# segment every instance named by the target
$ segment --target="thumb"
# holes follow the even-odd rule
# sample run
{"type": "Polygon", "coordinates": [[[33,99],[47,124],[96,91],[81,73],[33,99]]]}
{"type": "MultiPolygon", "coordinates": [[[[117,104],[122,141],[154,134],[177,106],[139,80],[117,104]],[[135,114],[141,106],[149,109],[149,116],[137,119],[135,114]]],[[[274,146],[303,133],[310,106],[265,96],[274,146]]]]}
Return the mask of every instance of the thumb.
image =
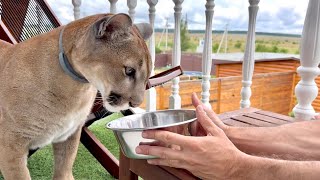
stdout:
{"type": "Polygon", "coordinates": [[[214,136],[218,135],[222,132],[223,132],[219,127],[215,125],[212,121],[207,115],[202,106],[203,105],[198,105],[196,109],[196,114],[198,122],[200,123],[203,128],[207,133],[207,135],[211,135],[214,136]]]}

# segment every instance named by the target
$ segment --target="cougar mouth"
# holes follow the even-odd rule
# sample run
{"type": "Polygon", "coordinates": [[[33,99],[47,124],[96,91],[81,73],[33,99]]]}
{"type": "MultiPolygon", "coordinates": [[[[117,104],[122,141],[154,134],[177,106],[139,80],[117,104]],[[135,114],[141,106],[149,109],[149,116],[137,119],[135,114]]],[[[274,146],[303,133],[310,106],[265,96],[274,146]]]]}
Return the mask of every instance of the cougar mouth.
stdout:
{"type": "Polygon", "coordinates": [[[122,100],[122,96],[119,94],[112,92],[111,92],[107,99],[107,101],[110,105],[115,106],[116,106],[120,105],[122,100]]]}
{"type": "Polygon", "coordinates": [[[112,112],[120,112],[118,111],[129,109],[129,102],[125,102],[123,97],[119,94],[114,92],[110,92],[110,93],[106,99],[104,105],[106,109],[112,112]]]}

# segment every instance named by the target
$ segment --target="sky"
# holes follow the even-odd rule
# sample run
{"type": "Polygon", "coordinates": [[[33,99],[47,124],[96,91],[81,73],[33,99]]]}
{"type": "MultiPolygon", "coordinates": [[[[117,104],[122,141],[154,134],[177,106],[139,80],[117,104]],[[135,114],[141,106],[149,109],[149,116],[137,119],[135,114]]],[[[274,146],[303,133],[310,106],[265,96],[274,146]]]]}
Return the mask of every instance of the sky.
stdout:
{"type": "MultiPolygon", "coordinates": [[[[308,0],[260,0],[256,28],[256,32],[284,33],[289,34],[301,34],[308,3],[308,0]]],[[[248,0],[215,0],[213,23],[213,30],[223,30],[228,22],[228,30],[236,30],[247,31],[248,27],[248,8],[249,4],[248,0]]],[[[182,16],[184,19],[187,15],[189,29],[205,29],[205,6],[206,0],[184,0],[182,7],[182,16]]],[[[172,0],[158,0],[158,4],[156,6],[155,28],[164,28],[167,17],[169,20],[169,28],[174,28],[174,4],[172,0]]],[[[60,21],[64,24],[68,23],[74,19],[73,12],[72,0],[47,0],[47,1],[60,21]]],[[[109,0],[82,0],[80,17],[83,17],[99,13],[107,13],[110,9],[109,0]]],[[[135,22],[149,22],[148,9],[149,7],[146,0],[137,0],[135,22]]],[[[118,0],[117,5],[117,12],[128,13],[127,0],[118,0]]]]}

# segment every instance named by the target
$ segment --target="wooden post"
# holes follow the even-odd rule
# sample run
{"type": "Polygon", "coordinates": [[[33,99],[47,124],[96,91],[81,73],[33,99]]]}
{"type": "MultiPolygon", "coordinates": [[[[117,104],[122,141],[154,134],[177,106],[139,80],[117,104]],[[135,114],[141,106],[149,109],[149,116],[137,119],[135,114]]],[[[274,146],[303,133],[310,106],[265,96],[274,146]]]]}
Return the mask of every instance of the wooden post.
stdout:
{"type": "Polygon", "coordinates": [[[110,3],[110,13],[114,14],[118,12],[117,11],[116,4],[118,0],[108,0],[110,3]]]}
{"type": "Polygon", "coordinates": [[[249,8],[249,23],[248,27],[247,40],[246,48],[243,61],[242,70],[242,83],[241,96],[240,107],[242,108],[246,108],[250,107],[251,88],[250,87],[252,83],[252,79],[254,68],[255,58],[254,60],[255,44],[255,30],[257,13],[259,8],[258,4],[260,0],[249,0],[250,5],[249,8]]]}
{"type": "Polygon", "coordinates": [[[81,0],[72,0],[72,3],[74,7],[73,9],[74,13],[74,19],[76,20],[80,18],[80,12],[81,0]]]}
{"type": "Polygon", "coordinates": [[[318,66],[320,61],[320,0],[310,0],[309,3],[305,19],[301,42],[301,46],[300,62],[301,66],[297,68],[297,71],[301,77],[301,79],[297,85],[295,89],[295,93],[298,101],[298,104],[294,107],[293,111],[296,119],[303,120],[309,120],[313,118],[315,114],[315,111],[311,104],[313,100],[318,96],[318,90],[316,82],[315,84],[315,79],[320,73],[318,66]]]}
{"type": "MultiPolygon", "coordinates": [[[[147,0],[147,2],[149,5],[149,20],[151,25],[153,29],[153,33],[149,41],[149,50],[151,55],[152,63],[152,67],[151,76],[154,75],[154,71],[155,55],[155,38],[154,29],[155,11],[156,11],[155,7],[158,2],[158,0],[147,0]]],[[[147,92],[146,111],[155,111],[157,106],[157,101],[156,103],[157,98],[156,89],[154,88],[150,88],[147,92]]]]}
{"type": "Polygon", "coordinates": [[[204,47],[202,57],[202,73],[203,71],[202,80],[202,92],[201,94],[203,103],[208,106],[211,107],[210,102],[209,104],[210,94],[210,85],[212,61],[211,55],[212,53],[212,22],[214,10],[213,9],[215,5],[213,0],[207,0],[207,2],[205,6],[206,8],[205,14],[206,16],[206,29],[204,43],[204,47]]]}
{"type": "Polygon", "coordinates": [[[119,174],[119,180],[138,180],[138,176],[131,171],[130,168],[130,162],[131,160],[124,155],[120,149],[120,157],[119,174]]]}
{"type": "Polygon", "coordinates": [[[135,9],[137,5],[137,0],[127,0],[127,5],[129,9],[128,12],[132,20],[132,22],[134,22],[135,14],[135,9]]]}
{"type": "MultiPolygon", "coordinates": [[[[173,0],[174,4],[175,4],[174,8],[175,28],[174,35],[173,54],[172,53],[173,64],[172,62],[173,67],[180,65],[181,58],[181,54],[180,35],[180,26],[181,16],[182,4],[184,0],[173,0]]],[[[172,85],[172,90],[171,94],[169,98],[169,108],[172,109],[177,109],[181,108],[181,98],[179,94],[179,82],[180,78],[178,77],[177,77],[172,80],[173,84],[172,85]]]]}

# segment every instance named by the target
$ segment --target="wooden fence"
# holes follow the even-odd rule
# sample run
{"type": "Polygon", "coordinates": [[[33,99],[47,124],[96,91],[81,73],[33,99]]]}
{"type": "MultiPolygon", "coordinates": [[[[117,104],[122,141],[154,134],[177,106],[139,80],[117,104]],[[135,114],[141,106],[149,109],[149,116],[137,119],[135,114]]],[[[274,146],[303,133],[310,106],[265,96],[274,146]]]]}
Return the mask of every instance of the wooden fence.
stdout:
{"type": "MultiPolygon", "coordinates": [[[[295,72],[281,72],[279,73],[255,74],[253,77],[252,91],[251,102],[251,106],[257,108],[287,115],[291,110],[291,105],[293,91],[292,87],[295,81],[295,72]]],[[[240,99],[241,83],[242,77],[238,76],[233,77],[223,77],[211,79],[210,96],[210,103],[213,109],[217,113],[221,113],[234,110],[239,109],[240,105],[240,99]]],[[[180,87],[180,92],[182,107],[186,109],[193,108],[191,101],[191,96],[192,92],[196,92],[200,98],[201,88],[201,80],[195,80],[193,81],[182,81],[179,83],[180,87]]],[[[171,82],[170,82],[156,88],[157,92],[157,109],[168,109],[169,105],[169,97],[171,93],[171,82]]],[[[144,108],[145,106],[145,102],[139,107],[144,108]]]]}
{"type": "MultiPolygon", "coordinates": [[[[263,60],[258,60],[255,62],[254,73],[254,74],[261,73],[282,72],[296,72],[297,67],[301,65],[300,64],[298,60],[294,58],[290,59],[283,59],[263,60]]],[[[226,63],[216,64],[216,77],[222,77],[237,76],[241,76],[242,72],[242,62],[235,62],[231,63],[230,62],[226,63]]]]}
{"type": "MultiPolygon", "coordinates": [[[[292,98],[288,108],[292,109],[296,104],[296,100],[295,93],[294,91],[295,87],[300,80],[300,76],[296,73],[296,69],[300,66],[300,62],[297,59],[293,58],[291,59],[278,59],[273,60],[256,62],[255,65],[254,74],[264,73],[285,72],[292,72],[294,77],[294,81],[292,85],[292,94],[291,96],[292,98]]],[[[225,64],[216,64],[216,77],[220,77],[241,76],[242,72],[242,63],[227,63],[225,64]]],[[[314,100],[312,104],[316,112],[320,112],[320,77],[317,77],[316,80],[319,90],[317,98],[314,100]]]]}

